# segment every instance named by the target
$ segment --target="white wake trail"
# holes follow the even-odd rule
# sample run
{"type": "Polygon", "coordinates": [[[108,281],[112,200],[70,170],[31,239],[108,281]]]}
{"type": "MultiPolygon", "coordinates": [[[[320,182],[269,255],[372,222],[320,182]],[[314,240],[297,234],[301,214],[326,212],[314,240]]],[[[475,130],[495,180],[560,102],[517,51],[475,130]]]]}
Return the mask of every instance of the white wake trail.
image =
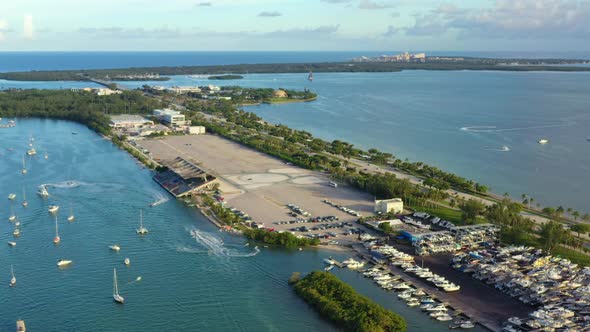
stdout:
{"type": "Polygon", "coordinates": [[[219,257],[251,257],[257,255],[260,251],[256,246],[253,252],[246,253],[238,251],[238,250],[226,247],[222,239],[212,233],[206,232],[194,228],[189,230],[191,235],[198,243],[206,248],[209,253],[219,257]]]}

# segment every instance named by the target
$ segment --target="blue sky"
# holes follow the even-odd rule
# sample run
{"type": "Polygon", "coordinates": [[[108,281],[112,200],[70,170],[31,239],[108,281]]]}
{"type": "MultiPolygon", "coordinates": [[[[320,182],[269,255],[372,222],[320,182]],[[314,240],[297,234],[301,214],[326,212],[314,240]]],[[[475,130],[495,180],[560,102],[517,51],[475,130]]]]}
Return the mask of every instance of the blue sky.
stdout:
{"type": "Polygon", "coordinates": [[[385,50],[530,51],[590,51],[590,0],[455,0],[445,1],[423,0],[50,0],[1,0],[0,5],[0,51],[45,50],[69,51],[76,50],[324,50],[385,50]]]}

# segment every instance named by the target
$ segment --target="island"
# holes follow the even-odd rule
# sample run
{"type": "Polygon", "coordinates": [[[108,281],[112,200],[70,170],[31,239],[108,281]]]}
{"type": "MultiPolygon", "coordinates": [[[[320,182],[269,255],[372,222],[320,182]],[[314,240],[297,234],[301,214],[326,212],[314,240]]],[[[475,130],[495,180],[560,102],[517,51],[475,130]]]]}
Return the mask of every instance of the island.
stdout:
{"type": "Polygon", "coordinates": [[[227,74],[229,75],[217,75],[209,76],[208,79],[211,80],[232,80],[243,79],[244,77],[240,75],[233,75],[227,74]]]}
{"type": "Polygon", "coordinates": [[[0,79],[19,81],[89,81],[93,79],[101,80],[142,81],[165,80],[174,75],[206,75],[219,76],[251,74],[294,73],[304,73],[315,72],[319,73],[338,72],[398,72],[404,70],[460,70],[525,71],[558,71],[563,72],[590,71],[590,67],[578,66],[574,65],[588,62],[588,60],[552,59],[512,59],[478,58],[447,56],[425,57],[425,62],[383,61],[374,61],[369,58],[360,60],[355,58],[344,62],[249,64],[192,66],[132,68],[110,69],[75,70],[13,72],[0,73],[0,79]]]}

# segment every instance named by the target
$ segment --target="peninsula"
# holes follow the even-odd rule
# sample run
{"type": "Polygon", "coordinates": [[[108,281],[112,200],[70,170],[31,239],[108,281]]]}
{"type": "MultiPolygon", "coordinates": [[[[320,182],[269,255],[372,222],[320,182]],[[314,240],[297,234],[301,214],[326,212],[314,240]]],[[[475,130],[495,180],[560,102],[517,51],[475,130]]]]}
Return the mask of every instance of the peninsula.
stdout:
{"type": "Polygon", "coordinates": [[[361,61],[357,59],[344,62],[300,63],[248,64],[197,66],[158,67],[113,69],[41,71],[17,72],[10,72],[0,73],[0,79],[19,81],[88,81],[92,79],[122,81],[143,81],[168,80],[167,76],[178,75],[211,75],[219,77],[224,77],[248,74],[292,73],[323,72],[398,72],[404,70],[473,70],[516,71],[558,71],[563,72],[590,71],[590,67],[576,66],[576,64],[587,63],[589,60],[545,59],[511,59],[477,58],[446,56],[437,56],[435,57],[426,57],[424,62],[395,62],[361,61]]]}

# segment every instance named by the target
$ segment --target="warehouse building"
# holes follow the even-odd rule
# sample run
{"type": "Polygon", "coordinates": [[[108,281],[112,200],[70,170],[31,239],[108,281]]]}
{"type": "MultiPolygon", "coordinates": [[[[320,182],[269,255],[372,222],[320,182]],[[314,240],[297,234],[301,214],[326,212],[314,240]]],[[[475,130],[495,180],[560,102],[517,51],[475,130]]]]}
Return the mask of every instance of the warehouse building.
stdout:
{"type": "Polygon", "coordinates": [[[404,207],[402,199],[398,198],[392,198],[394,199],[382,200],[375,200],[375,212],[378,213],[387,213],[391,212],[397,214],[399,214],[403,212],[404,207]]]}

